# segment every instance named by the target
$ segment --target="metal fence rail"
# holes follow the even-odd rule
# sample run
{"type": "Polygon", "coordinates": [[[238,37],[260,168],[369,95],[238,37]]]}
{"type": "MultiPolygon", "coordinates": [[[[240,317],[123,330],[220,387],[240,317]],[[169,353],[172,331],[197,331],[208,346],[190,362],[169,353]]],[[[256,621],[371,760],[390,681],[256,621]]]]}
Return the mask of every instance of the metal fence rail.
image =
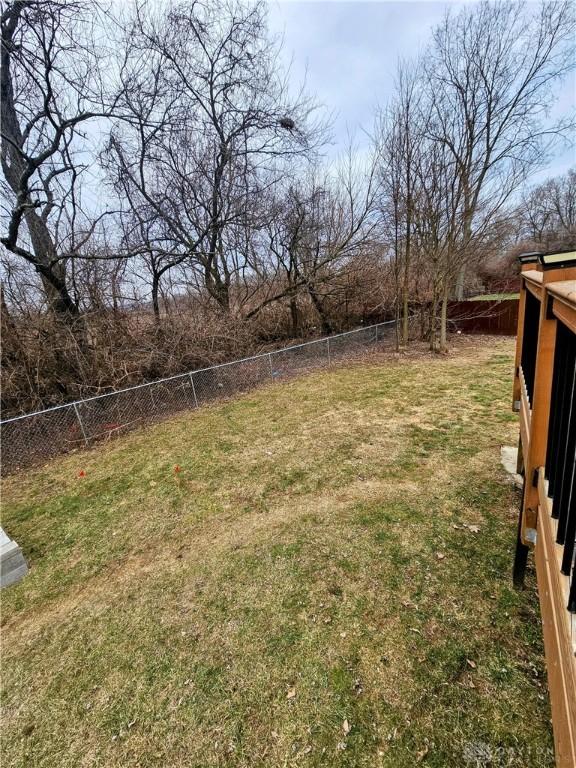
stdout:
{"type": "Polygon", "coordinates": [[[198,408],[210,402],[252,389],[263,383],[279,380],[316,369],[325,368],[342,359],[366,354],[370,351],[393,349],[396,336],[395,321],[389,321],[235,361],[192,371],[149,383],[76,401],[44,410],[0,421],[0,436],[2,448],[2,473],[6,474],[116,434],[186,410],[198,408]]]}

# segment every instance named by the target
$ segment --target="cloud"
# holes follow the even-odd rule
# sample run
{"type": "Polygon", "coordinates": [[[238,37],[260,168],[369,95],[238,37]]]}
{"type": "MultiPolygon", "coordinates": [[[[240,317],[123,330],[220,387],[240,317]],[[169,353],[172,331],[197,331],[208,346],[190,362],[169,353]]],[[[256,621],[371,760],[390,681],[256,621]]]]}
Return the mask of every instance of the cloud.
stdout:
{"type": "MultiPolygon", "coordinates": [[[[292,80],[301,83],[306,75],[308,88],[328,111],[335,113],[333,156],[342,150],[353,133],[359,145],[367,148],[368,140],[361,130],[370,131],[376,107],[385,105],[392,95],[398,59],[414,59],[425,47],[431,36],[431,31],[443,18],[447,10],[457,11],[464,3],[427,0],[399,2],[371,2],[351,0],[336,1],[270,0],[268,5],[270,30],[284,39],[283,58],[285,65],[292,63],[292,80]]],[[[576,88],[576,75],[572,72],[558,90],[558,99],[551,105],[550,116],[553,121],[567,115],[574,107],[574,95],[576,88]]],[[[536,178],[564,172],[575,163],[574,150],[563,145],[553,156],[548,167],[537,174],[536,178]]]]}
{"type": "Polygon", "coordinates": [[[292,62],[292,77],[299,82],[307,75],[308,88],[328,110],[336,112],[334,135],[337,149],[341,149],[349,134],[371,127],[376,106],[385,104],[392,94],[398,58],[414,58],[424,47],[430,35],[431,28],[442,19],[448,4],[435,2],[320,2],[280,2],[273,0],[269,5],[270,30],[284,39],[283,55],[285,64],[292,62]]]}

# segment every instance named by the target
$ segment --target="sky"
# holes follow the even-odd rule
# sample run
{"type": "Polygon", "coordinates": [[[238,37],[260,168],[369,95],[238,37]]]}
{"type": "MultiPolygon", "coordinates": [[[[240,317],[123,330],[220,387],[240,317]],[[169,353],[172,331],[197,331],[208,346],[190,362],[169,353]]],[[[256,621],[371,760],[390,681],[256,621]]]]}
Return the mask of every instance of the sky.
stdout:
{"type": "MultiPolygon", "coordinates": [[[[305,76],[308,88],[329,111],[334,113],[333,144],[329,153],[336,153],[346,145],[348,133],[353,133],[359,146],[369,144],[364,131],[369,131],[373,123],[375,105],[385,105],[392,93],[398,58],[411,59],[424,49],[434,26],[441,21],[448,8],[456,10],[463,3],[427,1],[337,0],[269,0],[268,6],[270,31],[283,38],[283,56],[285,65],[291,64],[292,79],[300,83],[305,76]]],[[[534,176],[534,181],[564,172],[576,163],[575,150],[566,147],[551,158],[548,167],[534,176]]],[[[574,75],[560,88],[558,102],[553,106],[551,116],[565,115],[576,103],[576,80],[574,75]]]]}

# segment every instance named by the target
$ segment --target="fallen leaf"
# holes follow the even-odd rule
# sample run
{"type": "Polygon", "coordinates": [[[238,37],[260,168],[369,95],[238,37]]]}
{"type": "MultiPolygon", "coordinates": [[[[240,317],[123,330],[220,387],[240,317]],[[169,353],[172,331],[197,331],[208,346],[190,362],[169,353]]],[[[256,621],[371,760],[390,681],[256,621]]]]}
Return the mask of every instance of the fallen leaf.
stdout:
{"type": "Polygon", "coordinates": [[[351,727],[347,719],[344,719],[342,727],[345,734],[346,735],[348,735],[350,733],[351,729],[351,727]]]}
{"type": "Polygon", "coordinates": [[[438,560],[441,560],[445,559],[445,554],[441,552],[438,552],[437,551],[436,556],[438,560]]]}
{"type": "Polygon", "coordinates": [[[291,688],[287,693],[286,697],[287,699],[291,699],[295,697],[296,695],[296,693],[295,688],[291,688]]]}
{"type": "Polygon", "coordinates": [[[428,752],[429,751],[428,746],[425,746],[424,748],[416,753],[416,758],[417,762],[421,762],[428,752]]]}
{"type": "Polygon", "coordinates": [[[479,526],[475,525],[468,525],[468,530],[473,533],[479,533],[480,531],[480,530],[479,526]]]}

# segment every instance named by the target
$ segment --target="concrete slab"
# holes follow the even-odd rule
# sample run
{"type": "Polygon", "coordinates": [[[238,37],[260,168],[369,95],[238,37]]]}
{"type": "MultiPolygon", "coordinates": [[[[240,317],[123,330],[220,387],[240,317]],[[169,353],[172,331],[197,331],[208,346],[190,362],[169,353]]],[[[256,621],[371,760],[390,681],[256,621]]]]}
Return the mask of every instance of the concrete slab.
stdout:
{"type": "Polygon", "coordinates": [[[28,568],[25,559],[21,550],[17,543],[9,538],[2,528],[0,528],[0,588],[13,584],[21,580],[28,572],[28,568]]]}
{"type": "Polygon", "coordinates": [[[522,490],[523,484],[523,479],[521,475],[516,472],[518,451],[517,447],[505,446],[501,446],[501,462],[504,468],[509,475],[511,479],[518,488],[522,490]]]}

